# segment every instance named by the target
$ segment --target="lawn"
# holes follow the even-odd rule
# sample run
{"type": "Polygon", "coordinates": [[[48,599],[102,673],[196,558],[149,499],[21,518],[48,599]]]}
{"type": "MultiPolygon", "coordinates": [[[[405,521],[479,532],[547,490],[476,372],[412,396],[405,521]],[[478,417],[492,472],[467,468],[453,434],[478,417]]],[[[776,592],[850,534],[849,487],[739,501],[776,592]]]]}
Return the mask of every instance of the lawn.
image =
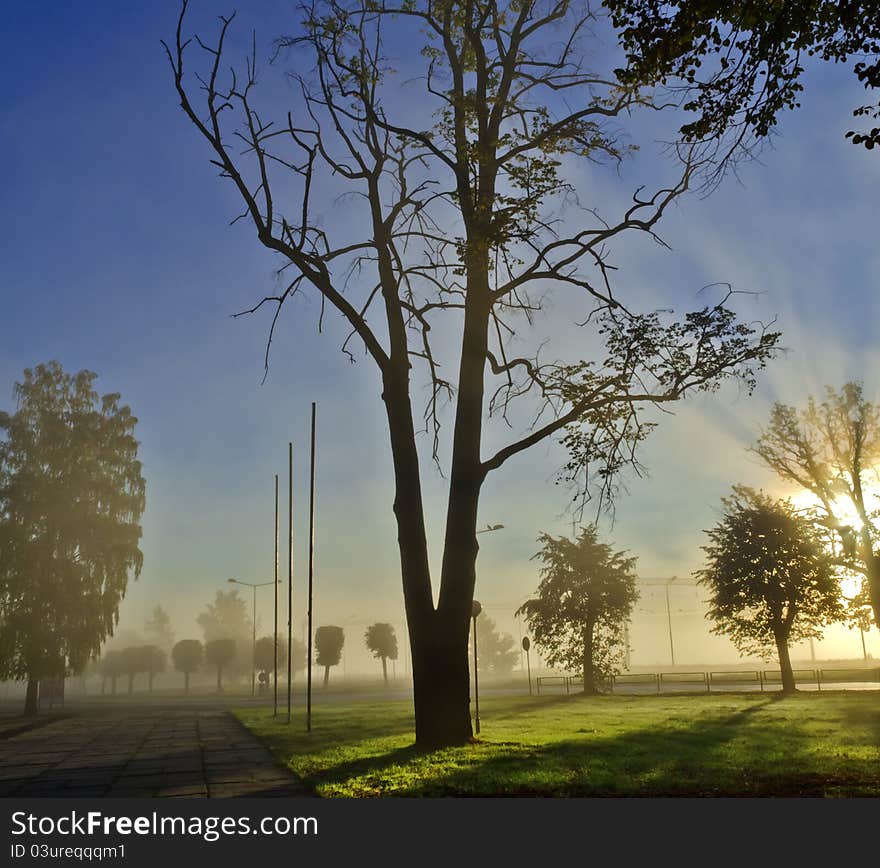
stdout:
{"type": "Polygon", "coordinates": [[[880,796],[880,695],[871,691],[797,695],[789,698],[752,694],[630,697],[524,697],[487,699],[481,703],[482,737],[468,746],[425,753],[414,749],[411,703],[403,701],[314,707],[312,734],[305,733],[303,712],[299,710],[291,727],[261,708],[236,712],[244,724],[269,745],[279,760],[304,779],[320,796],[475,796],[498,795],[579,796],[880,796]]]}

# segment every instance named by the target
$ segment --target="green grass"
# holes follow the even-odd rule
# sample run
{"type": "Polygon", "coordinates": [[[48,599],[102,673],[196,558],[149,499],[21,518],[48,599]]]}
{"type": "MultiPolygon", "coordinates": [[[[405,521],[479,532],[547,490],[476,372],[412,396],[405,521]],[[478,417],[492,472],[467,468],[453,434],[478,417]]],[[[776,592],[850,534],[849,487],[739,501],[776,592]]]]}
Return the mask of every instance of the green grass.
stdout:
{"type": "Polygon", "coordinates": [[[880,796],[880,695],[873,691],[797,695],[789,698],[750,694],[632,697],[523,697],[487,699],[481,703],[482,737],[469,746],[423,753],[414,749],[412,711],[410,702],[357,703],[345,706],[317,706],[313,711],[313,733],[306,734],[301,712],[290,726],[261,708],[236,711],[243,723],[270,746],[277,757],[321,796],[459,796],[502,795],[576,796],[880,796]]]}

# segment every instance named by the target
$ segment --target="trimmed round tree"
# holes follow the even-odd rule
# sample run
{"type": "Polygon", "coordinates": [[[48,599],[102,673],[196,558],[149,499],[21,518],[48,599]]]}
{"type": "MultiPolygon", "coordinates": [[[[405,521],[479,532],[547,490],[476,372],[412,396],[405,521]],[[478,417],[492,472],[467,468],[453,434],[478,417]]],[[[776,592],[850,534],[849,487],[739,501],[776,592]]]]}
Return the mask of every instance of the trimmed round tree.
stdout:
{"type": "Polygon", "coordinates": [[[221,638],[205,643],[205,657],[208,664],[216,666],[217,672],[217,692],[223,692],[222,678],[223,672],[235,659],[237,654],[237,644],[235,639],[229,638],[221,638]]]}
{"type": "Polygon", "coordinates": [[[392,624],[385,622],[378,622],[368,627],[365,634],[365,643],[368,650],[372,653],[374,657],[381,660],[382,665],[384,684],[388,685],[387,659],[398,660],[398,645],[395,631],[392,624]]]}
{"type": "Polygon", "coordinates": [[[185,693],[189,694],[190,682],[190,675],[201,667],[204,659],[204,649],[202,643],[195,639],[185,639],[176,643],[172,650],[172,658],[175,669],[183,673],[185,677],[185,693]]]}
{"type": "Polygon", "coordinates": [[[796,690],[789,649],[792,642],[821,637],[821,627],[842,619],[845,613],[839,580],[825,534],[812,521],[800,514],[789,500],[777,500],[745,486],[735,486],[733,495],[723,500],[724,515],[714,528],[706,531],[710,541],[703,549],[707,556],[707,565],[696,573],[699,582],[710,590],[708,618],[714,622],[713,633],[728,636],[741,653],[754,654],[769,660],[775,652],[779,660],[783,693],[790,693],[796,690]]]}
{"type": "Polygon", "coordinates": [[[330,667],[339,665],[344,644],[344,632],[342,627],[328,625],[318,627],[315,633],[316,659],[316,665],[324,667],[324,687],[328,687],[330,667]]]}
{"type": "Polygon", "coordinates": [[[636,560],[600,541],[595,526],[584,527],[576,539],[541,534],[542,549],[534,556],[545,564],[540,571],[541,581],[534,598],[523,604],[518,610],[526,619],[535,641],[548,665],[583,672],[583,693],[596,694],[620,666],[626,651],[624,628],[637,597],[634,571],[636,560]]]}

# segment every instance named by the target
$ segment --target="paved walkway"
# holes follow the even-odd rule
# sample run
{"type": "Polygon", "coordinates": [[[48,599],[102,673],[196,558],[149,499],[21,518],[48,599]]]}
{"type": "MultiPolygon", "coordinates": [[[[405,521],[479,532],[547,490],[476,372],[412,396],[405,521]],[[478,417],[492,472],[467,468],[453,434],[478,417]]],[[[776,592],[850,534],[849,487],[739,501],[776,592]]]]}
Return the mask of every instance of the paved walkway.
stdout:
{"type": "Polygon", "coordinates": [[[223,708],[136,708],[83,711],[45,721],[38,719],[35,726],[24,729],[9,722],[0,729],[0,797],[102,797],[205,797],[209,798],[302,796],[309,794],[296,776],[277,765],[269,751],[223,708]]]}

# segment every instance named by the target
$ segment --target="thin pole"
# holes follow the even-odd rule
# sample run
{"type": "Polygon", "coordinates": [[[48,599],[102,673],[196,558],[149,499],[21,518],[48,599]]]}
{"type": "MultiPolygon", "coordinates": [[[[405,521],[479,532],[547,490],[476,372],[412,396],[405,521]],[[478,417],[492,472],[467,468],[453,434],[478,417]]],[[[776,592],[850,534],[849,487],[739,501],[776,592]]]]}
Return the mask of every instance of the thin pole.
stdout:
{"type": "Polygon", "coordinates": [[[865,635],[864,630],[860,628],[860,632],[861,640],[863,655],[863,660],[867,662],[867,656],[865,640],[865,635]]]}
{"type": "Polygon", "coordinates": [[[527,650],[525,653],[526,658],[528,675],[529,693],[530,697],[532,694],[532,683],[530,669],[530,652],[527,650]]]}
{"type": "Polygon", "coordinates": [[[293,569],[293,453],[292,442],[289,442],[289,456],[288,539],[288,640],[287,667],[287,722],[291,723],[292,697],[292,621],[293,611],[292,607],[293,569]]]}
{"type": "Polygon", "coordinates": [[[474,652],[474,676],[475,698],[475,733],[480,734],[479,698],[478,681],[477,635],[477,616],[473,615],[473,622],[474,652]]]}
{"type": "Polygon", "coordinates": [[[312,644],[313,622],[313,572],[314,550],[314,518],[315,482],[316,404],[312,401],[311,408],[310,465],[309,539],[308,566],[308,609],[307,613],[308,621],[307,674],[307,712],[306,717],[307,731],[311,732],[312,676],[312,644]]]}
{"type": "Polygon", "coordinates": [[[253,630],[252,637],[252,696],[255,696],[256,668],[256,592],[257,586],[253,585],[253,615],[252,626],[253,630]]]}
{"type": "Polygon", "coordinates": [[[278,709],[278,686],[277,682],[278,668],[278,579],[279,559],[278,555],[279,533],[279,498],[278,475],[274,474],[274,481],[275,522],[274,527],[274,654],[273,658],[274,662],[273,676],[274,692],[273,717],[277,717],[278,709]]]}
{"type": "Polygon", "coordinates": [[[671,664],[674,668],[675,664],[673,638],[671,616],[669,593],[669,582],[665,584],[666,603],[668,626],[669,642],[670,646],[671,664]]]}

